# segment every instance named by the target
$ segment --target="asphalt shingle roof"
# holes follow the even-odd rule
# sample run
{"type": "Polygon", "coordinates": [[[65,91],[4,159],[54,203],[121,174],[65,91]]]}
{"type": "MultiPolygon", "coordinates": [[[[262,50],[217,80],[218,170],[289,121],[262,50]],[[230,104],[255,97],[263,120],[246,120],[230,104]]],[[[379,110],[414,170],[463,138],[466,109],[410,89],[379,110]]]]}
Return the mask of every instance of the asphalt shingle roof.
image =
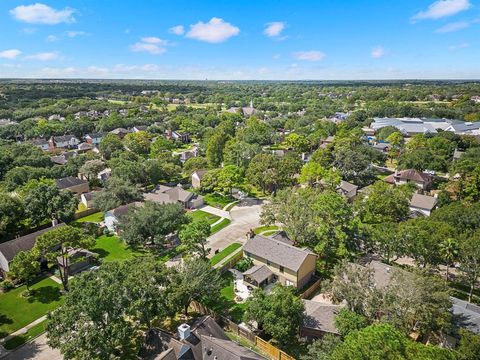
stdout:
{"type": "Polygon", "coordinates": [[[424,195],[419,194],[415,193],[410,201],[410,206],[427,210],[431,210],[436,206],[437,200],[435,197],[424,195]]]}
{"type": "Polygon", "coordinates": [[[57,179],[56,181],[57,187],[60,189],[66,189],[71,187],[88,183],[88,181],[80,179],[80,178],[70,176],[65,178],[57,179]]]}

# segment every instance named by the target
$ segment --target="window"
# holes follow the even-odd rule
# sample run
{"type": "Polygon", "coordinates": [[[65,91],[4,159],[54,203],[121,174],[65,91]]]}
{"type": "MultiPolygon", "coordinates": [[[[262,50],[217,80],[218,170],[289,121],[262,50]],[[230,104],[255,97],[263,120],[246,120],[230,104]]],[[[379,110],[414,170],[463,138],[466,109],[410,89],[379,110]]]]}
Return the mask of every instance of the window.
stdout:
{"type": "Polygon", "coordinates": [[[284,273],[284,267],[283,266],[279,266],[279,271],[282,273],[284,273]]]}

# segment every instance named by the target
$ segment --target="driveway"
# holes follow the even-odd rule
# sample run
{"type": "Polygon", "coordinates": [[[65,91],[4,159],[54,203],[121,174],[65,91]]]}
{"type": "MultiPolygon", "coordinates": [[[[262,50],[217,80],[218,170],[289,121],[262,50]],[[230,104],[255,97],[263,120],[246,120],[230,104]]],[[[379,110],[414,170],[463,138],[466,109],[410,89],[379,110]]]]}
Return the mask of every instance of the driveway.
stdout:
{"type": "Polygon", "coordinates": [[[46,336],[47,335],[43,334],[38,337],[30,342],[27,343],[21,347],[7,355],[6,357],[2,358],[2,360],[21,360],[25,359],[46,360],[59,360],[63,359],[63,358],[58,350],[50,348],[46,343],[46,336]]]}
{"type": "Polygon", "coordinates": [[[260,226],[260,216],[262,204],[262,200],[252,199],[245,199],[231,209],[230,212],[231,221],[230,225],[221,230],[209,237],[208,242],[208,246],[212,249],[211,254],[213,254],[217,249],[222,250],[230,244],[236,242],[245,243],[247,239],[246,236],[249,230],[260,226]]]}

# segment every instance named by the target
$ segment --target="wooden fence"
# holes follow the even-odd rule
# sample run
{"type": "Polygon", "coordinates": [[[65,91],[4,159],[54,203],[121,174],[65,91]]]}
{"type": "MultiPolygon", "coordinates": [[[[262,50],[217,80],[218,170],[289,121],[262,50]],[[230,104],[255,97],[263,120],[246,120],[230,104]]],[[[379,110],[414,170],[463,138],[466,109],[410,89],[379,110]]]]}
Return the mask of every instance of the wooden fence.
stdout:
{"type": "Polygon", "coordinates": [[[243,248],[240,248],[237,252],[232,255],[222,262],[221,262],[214,267],[222,274],[229,270],[230,268],[234,267],[236,263],[240,261],[243,257],[243,248]]]}
{"type": "Polygon", "coordinates": [[[307,299],[315,292],[320,288],[321,284],[321,279],[317,279],[315,282],[302,293],[301,293],[299,297],[302,299],[307,299]]]}
{"type": "Polygon", "coordinates": [[[88,210],[81,211],[74,214],[74,219],[76,220],[87,216],[96,213],[100,211],[97,209],[86,209],[88,210]]]}

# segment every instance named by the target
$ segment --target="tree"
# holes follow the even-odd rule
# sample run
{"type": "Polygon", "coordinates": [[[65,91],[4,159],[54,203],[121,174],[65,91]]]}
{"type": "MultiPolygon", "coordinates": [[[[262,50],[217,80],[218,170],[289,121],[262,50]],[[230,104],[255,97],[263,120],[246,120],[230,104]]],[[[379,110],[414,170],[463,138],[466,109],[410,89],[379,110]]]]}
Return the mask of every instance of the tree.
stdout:
{"type": "Polygon", "coordinates": [[[124,137],[123,141],[127,149],[139,155],[145,155],[149,153],[150,149],[150,136],[147,132],[143,131],[139,131],[134,133],[129,133],[124,137]]]}
{"type": "Polygon", "coordinates": [[[310,161],[302,167],[299,179],[300,183],[307,183],[311,186],[319,183],[326,188],[335,190],[340,183],[341,179],[340,175],[333,169],[326,169],[318,163],[310,161]]]}
{"type": "Polygon", "coordinates": [[[191,175],[194,171],[207,169],[209,164],[208,165],[208,160],[204,157],[194,157],[187,159],[183,165],[183,170],[185,174],[191,175]]]}
{"type": "Polygon", "coordinates": [[[158,136],[152,144],[151,143],[150,150],[150,155],[153,159],[154,158],[165,153],[171,153],[171,151],[175,146],[173,142],[169,140],[162,136],[158,136]]]}
{"type": "Polygon", "coordinates": [[[213,167],[217,167],[221,165],[223,161],[223,151],[225,143],[228,139],[223,134],[218,132],[213,134],[208,140],[207,148],[206,152],[206,156],[210,165],[213,167]]]}
{"type": "Polygon", "coordinates": [[[387,222],[383,223],[375,224],[366,228],[368,235],[367,246],[369,246],[370,250],[382,257],[382,259],[388,263],[405,254],[405,245],[402,238],[399,233],[399,224],[392,222],[387,222]]]}
{"type": "Polygon", "coordinates": [[[445,262],[446,266],[446,280],[448,283],[449,275],[449,269],[450,265],[454,263],[458,256],[458,245],[455,239],[453,238],[446,238],[440,243],[439,252],[440,250],[440,255],[443,261],[445,262]]]}
{"type": "Polygon", "coordinates": [[[284,141],[287,146],[287,147],[292,148],[298,151],[299,152],[305,152],[309,150],[310,146],[310,144],[308,140],[305,136],[297,134],[298,133],[292,133],[286,136],[284,141]]]}
{"type": "Polygon", "coordinates": [[[303,319],[304,305],[301,299],[296,296],[292,287],[286,287],[277,283],[269,294],[264,295],[260,294],[261,289],[255,292],[246,300],[246,307],[243,320],[247,322],[256,321],[263,330],[281,344],[285,344],[297,334],[303,319]]]}
{"type": "Polygon", "coordinates": [[[361,315],[357,314],[354,312],[344,308],[343,307],[335,318],[335,326],[342,337],[346,337],[349,334],[354,331],[360,330],[364,328],[368,325],[367,319],[361,315]]]}
{"type": "Polygon", "coordinates": [[[341,343],[341,341],[339,337],[335,335],[327,333],[321,338],[311,343],[308,347],[308,353],[301,358],[303,360],[332,360],[331,355],[334,351],[341,343]]]}
{"type": "Polygon", "coordinates": [[[227,165],[221,169],[218,175],[217,182],[215,190],[224,193],[232,194],[232,188],[239,186],[242,182],[243,178],[241,169],[234,165],[227,165]]]}
{"type": "Polygon", "coordinates": [[[253,157],[261,152],[261,147],[256,144],[252,144],[236,139],[231,139],[226,142],[223,152],[224,163],[228,165],[235,165],[242,168],[246,169],[250,161],[253,157]]]}
{"type": "Polygon", "coordinates": [[[103,137],[100,143],[99,148],[101,154],[106,160],[110,159],[118,153],[125,150],[122,141],[114,134],[109,133],[103,137]]]}
{"type": "Polygon", "coordinates": [[[257,186],[264,192],[272,192],[276,191],[279,186],[280,180],[280,174],[278,166],[279,164],[278,159],[274,155],[270,154],[258,154],[254,156],[249,165],[247,170],[246,177],[249,183],[253,185],[257,186]]]}
{"type": "Polygon", "coordinates": [[[9,274],[18,279],[25,281],[28,294],[30,290],[29,285],[30,281],[39,274],[40,266],[37,254],[33,251],[20,251],[13,259],[9,265],[9,274]]]}
{"type": "Polygon", "coordinates": [[[462,238],[460,242],[460,249],[459,253],[460,263],[461,270],[463,271],[465,279],[469,285],[470,289],[468,297],[468,301],[471,302],[472,300],[473,293],[475,289],[480,272],[480,230],[478,230],[473,233],[469,234],[465,234],[462,238]]]}
{"type": "Polygon", "coordinates": [[[168,286],[165,268],[152,258],[144,258],[128,261],[107,263],[102,265],[98,270],[85,272],[77,276],[71,286],[70,292],[66,294],[63,305],[49,314],[46,330],[49,345],[60,350],[65,359],[75,359],[84,360],[96,358],[102,359],[117,358],[132,358],[136,356],[144,334],[152,327],[153,319],[163,320],[167,315],[171,315],[171,308],[167,300],[168,286]]]}
{"type": "Polygon", "coordinates": [[[26,214],[35,226],[41,225],[46,219],[61,221],[65,222],[72,220],[78,205],[78,200],[72,192],[59,190],[55,184],[39,183],[36,187],[32,188],[24,197],[25,211],[26,214]]]}
{"type": "Polygon", "coordinates": [[[458,360],[478,360],[480,352],[480,336],[471,332],[471,331],[464,329],[459,329],[460,339],[459,343],[457,347],[458,360]]]}
{"type": "Polygon", "coordinates": [[[189,219],[185,213],[184,209],[178,204],[162,204],[150,201],[146,201],[143,206],[130,209],[128,213],[120,218],[117,227],[121,231],[121,236],[129,246],[144,246],[153,245],[162,248],[165,244],[167,236],[179,230],[182,225],[187,223],[189,219]]]}
{"type": "Polygon", "coordinates": [[[24,206],[22,201],[20,197],[6,193],[0,192],[0,239],[5,238],[10,235],[15,234],[21,225],[20,223],[24,216],[24,206]]]}
{"type": "Polygon", "coordinates": [[[104,190],[95,195],[93,201],[94,207],[99,209],[104,212],[135,201],[140,201],[142,198],[142,194],[140,188],[136,185],[131,184],[129,181],[113,176],[107,180],[104,190]]]}
{"type": "Polygon", "coordinates": [[[192,301],[196,301],[205,305],[217,302],[220,295],[221,283],[220,274],[205,260],[198,258],[196,259],[190,259],[185,261],[180,265],[174,268],[170,276],[171,301],[176,306],[178,310],[183,310],[186,317],[188,314],[188,309],[192,301]]]}
{"type": "Polygon", "coordinates": [[[58,226],[39,236],[36,241],[33,250],[34,252],[47,260],[50,264],[55,264],[59,267],[60,271],[59,271],[63,286],[65,291],[68,291],[69,266],[62,266],[60,265],[70,264],[70,250],[73,249],[90,248],[94,246],[95,242],[94,238],[89,236],[81,229],[70,226],[58,226]]]}
{"type": "Polygon", "coordinates": [[[88,181],[89,181],[97,177],[98,173],[104,169],[105,165],[103,161],[96,159],[92,160],[87,161],[80,167],[79,172],[86,177],[88,181]]]}
{"type": "Polygon", "coordinates": [[[179,234],[182,244],[186,245],[188,252],[195,254],[199,254],[202,258],[206,259],[210,251],[210,249],[206,247],[207,243],[207,239],[211,232],[211,227],[209,223],[203,219],[199,221],[194,221],[187,225],[181,230],[179,234]]]}

